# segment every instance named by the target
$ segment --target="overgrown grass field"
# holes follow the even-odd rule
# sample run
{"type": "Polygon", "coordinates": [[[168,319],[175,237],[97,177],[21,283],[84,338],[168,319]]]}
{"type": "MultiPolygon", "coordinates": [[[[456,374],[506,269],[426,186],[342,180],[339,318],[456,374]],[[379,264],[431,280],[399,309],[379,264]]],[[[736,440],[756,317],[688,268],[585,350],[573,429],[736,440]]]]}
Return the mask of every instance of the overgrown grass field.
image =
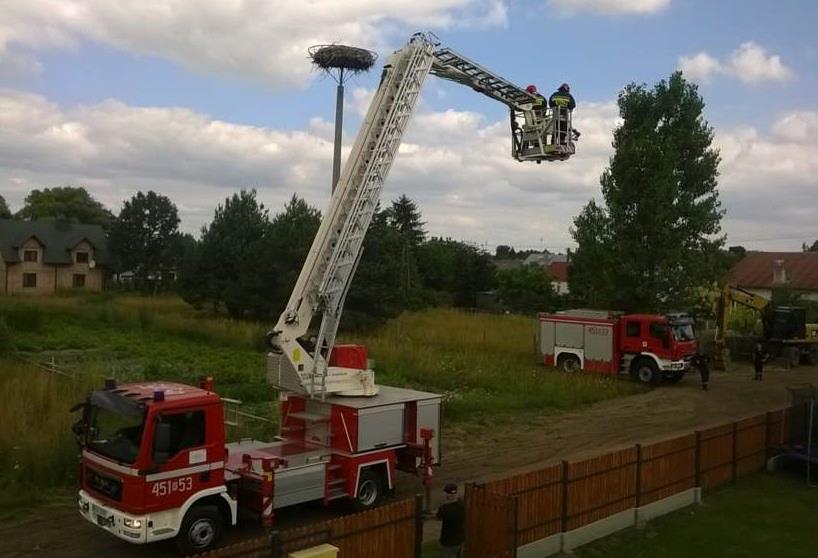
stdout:
{"type": "MultiPolygon", "coordinates": [[[[150,298],[101,295],[32,299],[14,298],[0,299],[0,386],[6,402],[0,411],[0,489],[4,494],[0,507],[31,492],[30,488],[73,484],[76,471],[76,448],[71,437],[69,408],[106,377],[128,380],[159,379],[194,382],[203,375],[213,376],[220,394],[245,401],[244,410],[276,420],[278,395],[266,384],[264,334],[269,324],[240,322],[210,313],[196,311],[176,298],[150,298]],[[52,374],[31,363],[54,363],[74,378],[52,374]]],[[[568,377],[538,365],[533,347],[534,319],[515,316],[469,314],[453,310],[437,309],[405,314],[372,333],[341,335],[340,342],[364,342],[375,365],[377,382],[443,393],[445,421],[482,423],[528,413],[571,408],[639,391],[631,382],[579,375],[568,377]]],[[[275,430],[274,424],[255,425],[252,432],[275,430]]]]}

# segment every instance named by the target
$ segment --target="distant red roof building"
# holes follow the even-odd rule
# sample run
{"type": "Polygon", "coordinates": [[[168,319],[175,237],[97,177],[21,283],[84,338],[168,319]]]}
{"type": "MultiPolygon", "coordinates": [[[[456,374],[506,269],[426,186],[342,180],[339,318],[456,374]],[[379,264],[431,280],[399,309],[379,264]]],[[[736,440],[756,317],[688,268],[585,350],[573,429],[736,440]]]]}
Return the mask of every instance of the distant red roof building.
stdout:
{"type": "Polygon", "coordinates": [[[547,269],[550,275],[554,281],[564,282],[568,282],[568,272],[569,262],[553,262],[548,265],[547,269]]]}
{"type": "Polygon", "coordinates": [[[748,252],[746,256],[735,265],[729,273],[728,280],[730,284],[747,289],[771,289],[774,285],[782,282],[792,289],[802,291],[818,291],[818,252],[748,252]],[[773,280],[776,273],[780,276],[773,280]]]}

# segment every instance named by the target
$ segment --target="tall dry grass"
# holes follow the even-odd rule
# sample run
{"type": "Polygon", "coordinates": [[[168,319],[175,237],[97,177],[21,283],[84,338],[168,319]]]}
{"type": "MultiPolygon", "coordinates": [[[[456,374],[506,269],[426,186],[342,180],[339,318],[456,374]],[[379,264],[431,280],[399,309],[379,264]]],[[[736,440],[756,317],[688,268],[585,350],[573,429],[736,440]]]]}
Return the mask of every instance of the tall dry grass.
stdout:
{"type": "Polygon", "coordinates": [[[0,359],[0,391],[3,395],[3,403],[0,407],[0,511],[16,509],[46,497],[50,488],[66,485],[75,480],[78,466],[78,450],[71,433],[71,426],[78,417],[69,413],[69,409],[84,398],[90,387],[90,381],[74,380],[54,375],[35,366],[14,360],[0,359]]]}
{"type": "Polygon", "coordinates": [[[626,381],[587,375],[567,376],[538,363],[534,345],[536,321],[532,318],[512,315],[476,314],[449,309],[432,309],[402,315],[371,335],[359,336],[353,340],[368,346],[370,358],[375,360],[376,378],[379,383],[408,386],[445,394],[445,418],[452,420],[486,420],[499,415],[523,412],[542,412],[558,409],[568,409],[606,399],[637,392],[639,388],[626,381]]]}

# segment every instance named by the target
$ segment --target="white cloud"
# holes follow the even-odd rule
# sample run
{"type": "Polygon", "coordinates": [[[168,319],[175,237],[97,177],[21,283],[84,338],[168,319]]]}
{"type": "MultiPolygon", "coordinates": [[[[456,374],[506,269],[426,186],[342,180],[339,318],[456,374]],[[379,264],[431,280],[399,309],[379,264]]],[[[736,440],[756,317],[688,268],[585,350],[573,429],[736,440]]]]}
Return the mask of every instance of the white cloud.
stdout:
{"type": "Polygon", "coordinates": [[[745,42],[730,56],[728,71],[743,81],[749,83],[756,83],[766,81],[786,81],[792,78],[794,74],[793,70],[783,64],[779,55],[768,55],[764,48],[753,42],[745,42]]]}
{"type": "Polygon", "coordinates": [[[697,81],[706,81],[715,74],[722,72],[722,66],[720,62],[710,55],[704,52],[702,52],[690,57],[684,56],[680,57],[678,67],[684,74],[688,78],[697,81]]]}
{"type": "MultiPolygon", "coordinates": [[[[240,187],[256,187],[263,202],[277,211],[294,191],[321,208],[328,200],[332,152],[330,123],[314,118],[306,131],[287,132],[224,122],[184,108],[134,107],[115,100],[66,110],[37,95],[0,89],[0,191],[13,207],[19,208],[29,189],[66,184],[85,184],[96,197],[114,210],[138,190],[155,189],[178,203],[185,230],[193,232],[212,218],[214,206],[240,187]]],[[[592,196],[599,198],[599,177],[611,153],[611,132],[619,120],[615,103],[580,103],[574,122],[583,133],[576,156],[565,162],[535,165],[512,160],[507,120],[491,121],[480,113],[465,111],[429,111],[423,103],[411,123],[382,197],[389,201],[403,192],[418,201],[431,233],[474,241],[536,247],[541,237],[549,249],[562,249],[572,244],[568,231],[572,219],[592,196]]],[[[716,143],[722,154],[720,188],[727,214],[724,225],[731,241],[764,248],[798,248],[801,243],[787,238],[814,239],[818,199],[818,113],[817,109],[786,112],[768,129],[744,127],[717,130],[716,143]],[[761,238],[779,239],[765,243],[747,241],[761,238]]],[[[355,135],[347,133],[348,145],[355,135]]]]}
{"type": "Polygon", "coordinates": [[[109,0],[4,0],[0,22],[0,57],[12,47],[38,49],[75,47],[81,40],[99,41],[131,52],[170,59],[196,71],[253,78],[275,86],[303,85],[311,74],[306,52],[310,45],[339,41],[381,50],[399,46],[407,34],[418,30],[505,25],[507,20],[505,0],[315,0],[290,2],[270,1],[180,0],[141,0],[137,2],[113,2],[109,0]]]}
{"type": "Polygon", "coordinates": [[[717,132],[715,141],[721,151],[722,158],[720,188],[725,207],[728,211],[725,222],[729,243],[741,243],[763,249],[799,249],[801,240],[812,242],[818,235],[815,220],[818,210],[818,157],[818,111],[791,111],[780,116],[768,131],[745,126],[717,132]]]}
{"type": "MultiPolygon", "coordinates": [[[[330,123],[314,118],[305,132],[287,132],[227,123],[184,108],[134,107],[114,100],[66,110],[37,95],[0,89],[0,190],[14,207],[19,207],[30,188],[70,184],[85,184],[94,195],[114,210],[138,190],[153,189],[171,197],[179,206],[185,230],[194,231],[211,219],[214,206],[240,187],[258,187],[261,199],[277,210],[294,191],[320,207],[325,206],[329,190],[332,151],[330,123]]],[[[511,158],[508,121],[490,122],[480,113],[461,111],[430,112],[422,105],[412,122],[382,197],[387,201],[405,193],[419,201],[431,233],[481,241],[523,244],[545,238],[550,248],[563,248],[569,244],[568,228],[571,217],[598,189],[598,178],[610,152],[610,132],[618,118],[615,104],[585,104],[577,111],[576,124],[583,132],[579,153],[572,161],[539,165],[518,163],[511,158]]],[[[348,145],[354,134],[347,134],[348,145]]]]}
{"type": "Polygon", "coordinates": [[[794,77],[794,71],[782,62],[780,56],[768,54],[763,47],[751,41],[743,43],[733,52],[727,60],[721,61],[706,52],[700,52],[692,56],[679,56],[678,68],[689,78],[698,81],[706,81],[713,76],[718,74],[734,76],[743,82],[755,84],[767,81],[778,82],[784,82],[794,77]]]}
{"type": "Polygon", "coordinates": [[[669,6],[671,0],[548,0],[549,8],[555,9],[562,13],[571,15],[579,13],[589,13],[601,15],[614,14],[651,14],[661,11],[669,6]]]}

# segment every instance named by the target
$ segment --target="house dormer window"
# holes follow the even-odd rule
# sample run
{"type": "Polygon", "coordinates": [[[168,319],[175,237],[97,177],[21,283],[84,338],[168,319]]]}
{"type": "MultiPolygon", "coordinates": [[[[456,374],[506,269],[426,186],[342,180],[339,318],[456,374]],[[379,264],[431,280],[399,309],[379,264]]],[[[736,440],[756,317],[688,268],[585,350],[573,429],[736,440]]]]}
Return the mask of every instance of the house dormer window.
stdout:
{"type": "Polygon", "coordinates": [[[85,251],[77,251],[75,254],[75,259],[76,263],[81,263],[85,264],[89,263],[89,252],[85,251]]]}
{"type": "Polygon", "coordinates": [[[30,262],[37,263],[39,254],[38,250],[24,250],[23,254],[23,258],[24,262],[30,262]]]}

